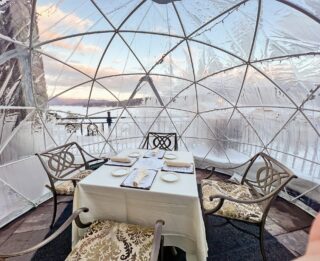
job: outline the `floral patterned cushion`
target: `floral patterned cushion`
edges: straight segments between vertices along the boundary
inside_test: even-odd
[[[106,220],[104,221],[94,221],[82,239],[77,243],[72,251],[67,258],[66,261],[71,261],[82,260],[93,261],[97,260],[104,261],[129,260],[136,261],[150,261],[154,234],[154,229],[151,227],[144,227],[137,225],[123,223],[119,223],[112,221]]]
[[[243,200],[247,199],[254,199],[248,187],[243,185],[240,185],[229,182],[208,180],[202,180],[201,184],[202,190],[202,194],[203,206],[206,211],[210,211],[219,203],[219,199],[214,199],[210,202],[210,196],[221,194],[234,198]],[[258,204],[243,204],[225,200],[222,206],[218,211],[213,214],[217,215],[222,216],[234,219],[242,220],[255,223],[260,222],[262,217],[263,212],[262,211]]]
[[[58,195],[73,195],[74,191],[74,187],[72,181],[65,181],[59,184],[60,185],[55,186],[56,191]],[[92,173],[92,170],[81,170],[75,175],[71,177],[74,178],[82,179],[86,177]]]

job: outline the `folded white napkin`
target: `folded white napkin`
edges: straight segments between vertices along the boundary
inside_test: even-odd
[[[148,171],[145,169],[141,169],[137,171],[139,172],[138,173],[134,179],[133,184],[134,187],[138,187],[140,182],[142,181],[144,177],[148,175]]]
[[[114,156],[115,157],[110,157],[110,160],[114,162],[128,163],[132,163],[131,162],[130,158],[126,157]]]
[[[172,167],[185,167],[187,168],[191,166],[191,163],[187,162],[180,161],[166,160],[165,163],[167,166]]]

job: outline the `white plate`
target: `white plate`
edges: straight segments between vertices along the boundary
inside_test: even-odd
[[[179,174],[171,172],[166,172],[161,175],[161,179],[167,182],[174,182],[178,181],[179,177]]]
[[[166,153],[164,156],[165,160],[166,159],[172,160],[177,158],[177,156],[173,154],[170,153]]]
[[[112,176],[120,177],[128,174],[129,173],[128,169],[117,169],[111,172]]]
[[[140,153],[138,152],[133,152],[128,155],[128,156],[133,158],[137,158],[140,157]]]

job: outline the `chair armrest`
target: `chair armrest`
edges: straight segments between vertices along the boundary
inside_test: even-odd
[[[53,240],[63,232],[64,232],[67,227],[71,224],[74,219],[78,225],[79,224],[84,225],[84,224],[82,224],[79,218],[80,213],[84,212],[88,212],[90,210],[87,208],[80,208],[75,211],[72,214],[65,222],[61,227],[50,236],[38,244],[32,247],[22,251],[12,253],[8,253],[6,254],[0,253],[0,260],[4,260],[7,258],[19,256],[32,252],[44,246]],[[85,224],[87,225],[89,225],[90,224]]]
[[[95,170],[104,164],[110,159],[106,157],[100,157],[102,158],[98,158],[92,159],[88,161],[87,162],[88,166],[86,167],[91,170]]]
[[[216,198],[232,201],[238,203],[246,204],[250,204],[259,203],[268,199],[274,195],[278,193],[278,191],[275,191],[271,193],[260,198],[248,200],[242,200],[230,197],[225,195],[219,194],[212,196],[210,196],[210,201],[211,201]]]
[[[72,181],[72,183],[74,187],[75,188],[77,184],[77,182],[78,182],[82,179],[76,178],[72,178],[74,177],[68,178],[62,178],[54,176],[51,176],[53,179],[61,181]]]
[[[160,249],[161,241],[162,228],[165,223],[163,220],[158,220],[155,225],[154,236],[154,238],[152,247],[151,258],[150,260],[153,261],[157,261],[158,259]]]
[[[214,199],[219,199],[219,202],[215,208],[209,211],[205,211],[205,214],[210,214],[214,213],[219,210],[222,206],[224,202],[224,200],[228,200],[234,202],[242,204],[253,204],[262,202],[272,197],[278,193],[278,191],[273,191],[273,192],[260,198],[256,199],[246,200],[242,200],[230,197],[225,195],[219,194],[212,196],[209,197],[210,201],[212,201]]]
[[[71,178],[63,178],[52,176],[52,178],[60,181],[76,181],[77,182],[81,180],[82,179],[70,177]]]

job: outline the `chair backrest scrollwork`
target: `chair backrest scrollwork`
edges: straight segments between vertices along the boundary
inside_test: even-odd
[[[88,167],[86,159],[80,146],[76,142],[72,142],[67,144],[51,149],[39,154],[36,154],[39,158],[49,177],[55,177],[62,178],[83,167]],[[77,161],[75,155],[79,156]]]
[[[244,174],[242,179],[241,184],[245,184],[249,186],[256,196],[261,197],[265,197],[269,195],[271,196],[263,203],[263,207],[269,207],[270,202],[274,199],[291,179],[296,178],[292,171],[282,164],[265,153],[262,152],[255,155],[251,160]],[[260,167],[256,172],[255,179],[247,178],[249,172],[254,162],[256,162],[258,158],[262,158],[264,166]]]
[[[149,149],[153,149],[157,148],[165,150],[178,150],[177,135],[176,133],[163,133],[149,132],[144,143],[143,148]]]

